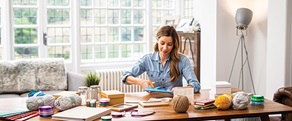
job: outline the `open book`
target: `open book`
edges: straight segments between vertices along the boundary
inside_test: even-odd
[[[111,113],[111,110],[107,108],[98,108],[82,106],[78,106],[58,113],[53,115],[52,118],[52,119],[57,120],[62,120],[79,121],[91,121],[99,118],[103,116],[107,115]]]

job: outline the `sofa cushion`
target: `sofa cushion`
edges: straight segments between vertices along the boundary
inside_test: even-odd
[[[65,72],[64,61],[64,59],[31,59],[27,60],[23,60],[5,61],[1,61],[0,64],[0,93],[22,93],[31,91],[32,89],[43,90],[41,91],[52,90],[66,90],[67,88],[67,80]]]

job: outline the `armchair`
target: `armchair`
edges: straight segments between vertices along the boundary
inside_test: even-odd
[[[273,101],[289,106],[291,106],[292,108],[292,87],[282,87],[280,88],[275,92],[273,97]],[[290,113],[288,114],[282,114],[281,120],[291,121],[292,119],[292,114]]]

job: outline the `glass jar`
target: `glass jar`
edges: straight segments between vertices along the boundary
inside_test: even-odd
[[[82,86],[78,88],[79,90],[78,91],[82,100],[82,103],[80,104],[85,105],[86,103],[87,97],[88,99],[87,92],[88,88],[86,86]]]
[[[90,99],[96,99],[96,101],[99,101],[100,97],[100,86],[98,85],[91,85],[90,88]]]

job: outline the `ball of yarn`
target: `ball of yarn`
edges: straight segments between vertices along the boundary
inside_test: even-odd
[[[61,96],[56,99],[54,104],[55,104],[56,109],[59,111],[61,111],[69,109],[74,107],[82,105],[81,104],[82,100],[80,96],[76,94],[71,94],[67,96]]]
[[[54,97],[51,95],[43,95],[45,96],[40,96],[34,97],[36,96],[29,97],[26,101],[26,105],[28,109],[34,111],[38,110],[38,107],[41,106],[54,106],[55,97]]]
[[[179,113],[183,113],[187,111],[189,107],[189,101],[187,97],[188,96],[179,95],[175,97],[174,97],[172,102],[172,106],[175,112]]]
[[[223,110],[227,110],[232,105],[232,101],[233,95],[229,93],[225,93],[225,94],[218,96],[215,100],[214,104],[217,108],[218,109]]]
[[[236,93],[232,101],[233,103],[233,107],[232,105],[233,109],[239,110],[244,109],[245,109],[247,108],[250,101],[250,99],[249,101],[250,97],[247,93],[241,92],[237,93]]]

